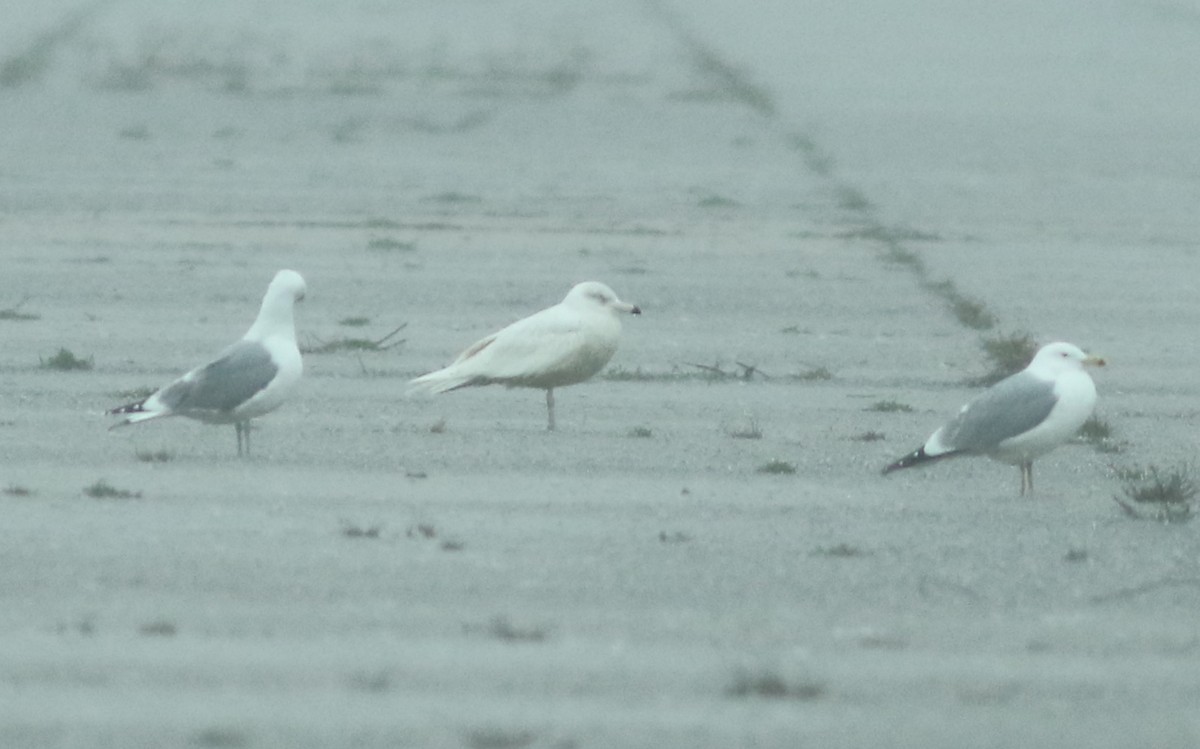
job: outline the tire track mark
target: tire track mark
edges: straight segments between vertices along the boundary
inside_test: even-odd
[[[645,0],[646,8],[674,37],[687,52],[695,71],[709,81],[713,88],[730,100],[751,110],[772,124],[787,146],[799,155],[806,169],[828,181],[837,205],[855,218],[858,226],[843,234],[843,238],[860,240],[875,245],[877,259],[888,265],[907,272],[921,290],[937,298],[960,325],[981,335],[981,346],[987,352],[1028,341],[1028,356],[1032,358],[1032,342],[1027,333],[999,334],[989,337],[982,334],[998,329],[999,320],[983,301],[961,292],[951,278],[935,278],[922,257],[907,242],[937,238],[910,229],[891,226],[882,221],[875,206],[859,187],[837,176],[835,159],[810,135],[794,129],[779,117],[778,108],[769,91],[753,82],[749,75],[724,59],[718,51],[695,36],[683,18],[661,0]],[[996,380],[1025,366],[1024,351],[1012,361],[992,360],[996,369],[985,378]]]

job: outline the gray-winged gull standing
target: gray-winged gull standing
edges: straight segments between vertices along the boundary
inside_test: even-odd
[[[411,380],[409,391],[439,393],[466,387],[496,384],[545,390],[548,413],[548,430],[555,430],[554,389],[582,382],[592,377],[606,365],[617,349],[621,332],[620,313],[641,315],[640,307],[621,301],[609,287],[599,282],[584,282],[574,286],[560,303],[522,319],[475,343],[463,352],[449,366]]]
[[[1021,467],[1021,495],[1033,492],[1032,464],[1034,459],[1048,452],[1075,435],[1092,413],[1096,399],[1096,388],[1084,366],[1104,366],[1105,360],[1086,354],[1073,344],[1058,342],[1049,344],[1040,349],[1025,369],[1002,380],[962,407],[956,417],[932,434],[923,446],[886,467],[885,473],[957,455],[983,455]]]
[[[191,371],[142,400],[112,409],[108,414],[125,416],[114,428],[165,416],[183,416],[214,424],[234,423],[239,454],[250,454],[250,420],[274,410],[284,402],[301,378],[302,360],[296,341],[293,304],[305,297],[306,285],[300,274],[290,270],[280,270],[269,285],[256,320],[242,339],[222,351],[215,360]]]

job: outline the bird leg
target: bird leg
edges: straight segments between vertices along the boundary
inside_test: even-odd
[[[1033,487],[1032,466],[1032,461],[1025,461],[1020,464],[1021,474],[1021,497],[1027,494],[1032,495],[1034,491]]]
[[[554,411],[555,403],[552,388],[548,388],[546,392],[546,400],[548,411],[548,431],[555,431],[555,415]]]
[[[245,444],[245,449],[244,453],[247,457],[250,452],[250,425],[249,421],[240,421],[235,423],[235,428],[237,436],[238,456],[243,457],[243,437]]]

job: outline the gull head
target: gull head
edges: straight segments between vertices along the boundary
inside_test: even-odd
[[[602,308],[612,310],[613,312],[640,315],[641,311],[638,306],[621,301],[612,289],[600,282],[589,281],[580,283],[573,287],[563,300],[563,305],[591,308]]]
[[[1051,376],[1064,372],[1081,370],[1086,366],[1092,366],[1101,367],[1106,365],[1106,361],[1102,358],[1093,355],[1089,355],[1073,344],[1062,342],[1055,342],[1042,347],[1037,353],[1029,366],[1030,370]]]
[[[277,272],[267,290],[266,296],[272,298],[289,299],[293,302],[303,301],[306,294],[306,283],[300,274],[292,270],[283,269]]]

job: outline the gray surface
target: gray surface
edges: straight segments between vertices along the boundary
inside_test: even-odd
[[[0,744],[27,746],[921,746],[1194,746],[1200,733],[1198,526],[1129,522],[1114,505],[1112,467],[1191,460],[1197,453],[1198,273],[1196,23],[1188,5],[1126,3],[906,4],[680,3],[659,13],[639,3],[168,4],[108,3],[73,28],[64,3],[6,8],[0,41],[28,54],[20,83],[0,91],[0,187],[5,259],[0,301],[40,317],[0,321],[0,487],[28,487],[32,497],[0,495]],[[1040,460],[1037,500],[1013,497],[1008,466],[965,460],[880,478],[879,467],[978,391],[961,383],[986,371],[976,332],[958,325],[929,283],[945,279],[988,306],[1003,332],[1027,329],[1041,341],[1070,340],[1107,358],[1098,408],[1124,449],[1114,455],[1070,444]],[[286,266],[304,273],[311,291],[297,321],[303,342],[381,335],[406,321],[403,347],[310,357],[295,399],[257,424],[254,459],[232,459],[222,431],[182,421],[108,434],[101,411],[132,385],[163,383],[235,336],[262,291],[239,282]],[[641,380],[598,379],[558,394],[559,432],[546,435],[539,392],[470,390],[432,402],[403,401],[404,382],[444,360],[447,341],[473,341],[585,277],[602,279],[645,309],[609,366]],[[733,698],[740,674],[776,675],[812,699]],[[38,366],[61,346],[96,360],[90,372],[51,372]],[[141,498],[97,501],[80,492],[100,478]],[[897,246],[924,259],[926,280],[887,260]],[[695,364],[739,372],[738,361],[770,376],[711,380]],[[792,476],[758,472],[771,459],[794,464]],[[161,450],[173,459],[143,463],[134,453]],[[913,412],[867,410],[894,398]],[[796,378],[823,366],[831,379]]]

